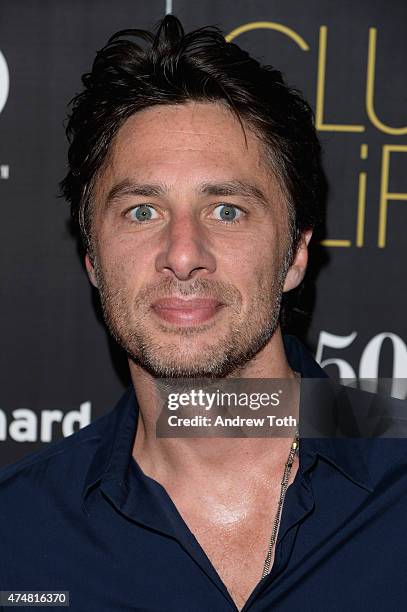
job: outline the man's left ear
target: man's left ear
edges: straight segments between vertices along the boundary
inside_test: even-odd
[[[283,292],[286,292],[298,286],[304,278],[308,261],[308,247],[312,234],[312,228],[303,232],[299,241],[294,259],[287,273],[284,284]]]
[[[89,279],[93,286],[97,288],[98,286],[97,282],[96,275],[92,259],[89,253],[90,252],[86,252],[85,259],[85,265]]]

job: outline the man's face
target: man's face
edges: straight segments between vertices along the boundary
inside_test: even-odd
[[[87,255],[86,263],[91,280],[99,289],[106,322],[112,334],[135,362],[155,377],[224,377],[241,368],[269,342],[278,324],[279,308],[287,270],[286,257],[290,242],[287,207],[277,181],[270,171],[262,144],[250,129],[246,128],[247,146],[240,123],[228,109],[218,104],[190,103],[176,106],[156,106],[135,114],[124,123],[113,142],[107,162],[95,186],[92,219],[94,254],[93,266]]]

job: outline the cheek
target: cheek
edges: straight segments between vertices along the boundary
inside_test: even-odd
[[[278,269],[280,260],[280,256],[277,248],[272,245],[270,241],[262,241],[260,240],[246,248],[241,246],[237,251],[229,252],[225,261],[229,271],[236,278],[250,284],[256,283],[256,278],[273,276]]]
[[[98,257],[102,270],[106,278],[111,280],[116,286],[120,282],[125,287],[139,286],[145,279],[149,273],[151,262],[151,257],[147,248],[140,248],[131,241],[125,238],[107,238],[106,236],[99,242]]]
[[[243,305],[243,311],[247,313],[257,313],[260,306],[268,303],[271,297],[276,291],[276,277],[277,275],[275,258],[271,252],[266,253],[253,250],[249,253],[240,253],[238,259],[236,258],[228,263],[224,262],[223,271],[219,275],[238,289],[242,297]]]

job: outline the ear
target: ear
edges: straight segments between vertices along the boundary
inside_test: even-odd
[[[286,292],[298,286],[304,278],[308,261],[308,247],[312,234],[312,229],[303,232],[300,239],[294,259],[287,273],[284,284],[283,292]]]
[[[85,256],[85,264],[88,275],[90,281],[94,287],[98,287],[94,266],[91,258],[88,252],[87,252]]]

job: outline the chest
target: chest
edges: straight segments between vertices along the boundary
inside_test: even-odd
[[[278,501],[276,498],[268,504],[269,512],[263,508],[244,520],[235,523],[219,525],[205,518],[204,513],[193,511],[184,511],[183,518],[229,592],[237,607],[241,609],[262,577],[265,560],[269,544]],[[274,548],[270,566],[271,568],[274,558]]]
[[[46,510],[37,508],[38,498],[34,496],[31,504],[15,513],[7,512],[7,520],[0,521],[0,585],[7,589],[70,590],[72,610],[128,612],[134,609],[207,612],[211,610],[230,612],[230,605],[201,569],[199,559],[190,557],[174,538],[164,537],[143,525],[140,515],[129,521],[105,498],[95,499],[88,518],[76,511],[67,498],[64,510],[52,502]],[[284,508],[295,519],[303,517],[295,537],[290,537],[294,530],[288,531],[282,553],[290,562],[277,581],[253,603],[253,610],[277,609],[281,612],[312,608],[312,612],[342,612],[346,610],[404,610],[407,597],[407,540],[405,536],[406,496],[402,489],[393,484],[375,497],[353,484],[331,468],[332,478],[313,484],[315,507],[309,503],[295,511],[288,493]],[[252,521],[249,517],[239,525],[224,525],[224,529],[215,529],[205,507],[185,518],[240,610],[260,578],[274,514],[268,503],[264,502],[267,517],[262,528],[261,515]],[[340,497],[336,492],[335,477],[341,480]]]
[[[176,490],[171,491],[172,498],[182,518],[196,539],[222,581],[238,608],[242,608],[251,594],[262,578],[266,556],[268,552],[274,524],[281,505],[282,511],[288,486],[292,484],[298,468],[295,463],[290,473],[287,482],[287,487],[281,488],[280,470],[276,470],[273,479],[254,489],[255,493],[251,496],[235,496],[223,490],[223,495],[199,495],[199,489],[194,496],[178,496]],[[278,533],[277,529],[269,566],[269,572],[273,566],[275,547]],[[281,519],[276,522],[278,528]]]

